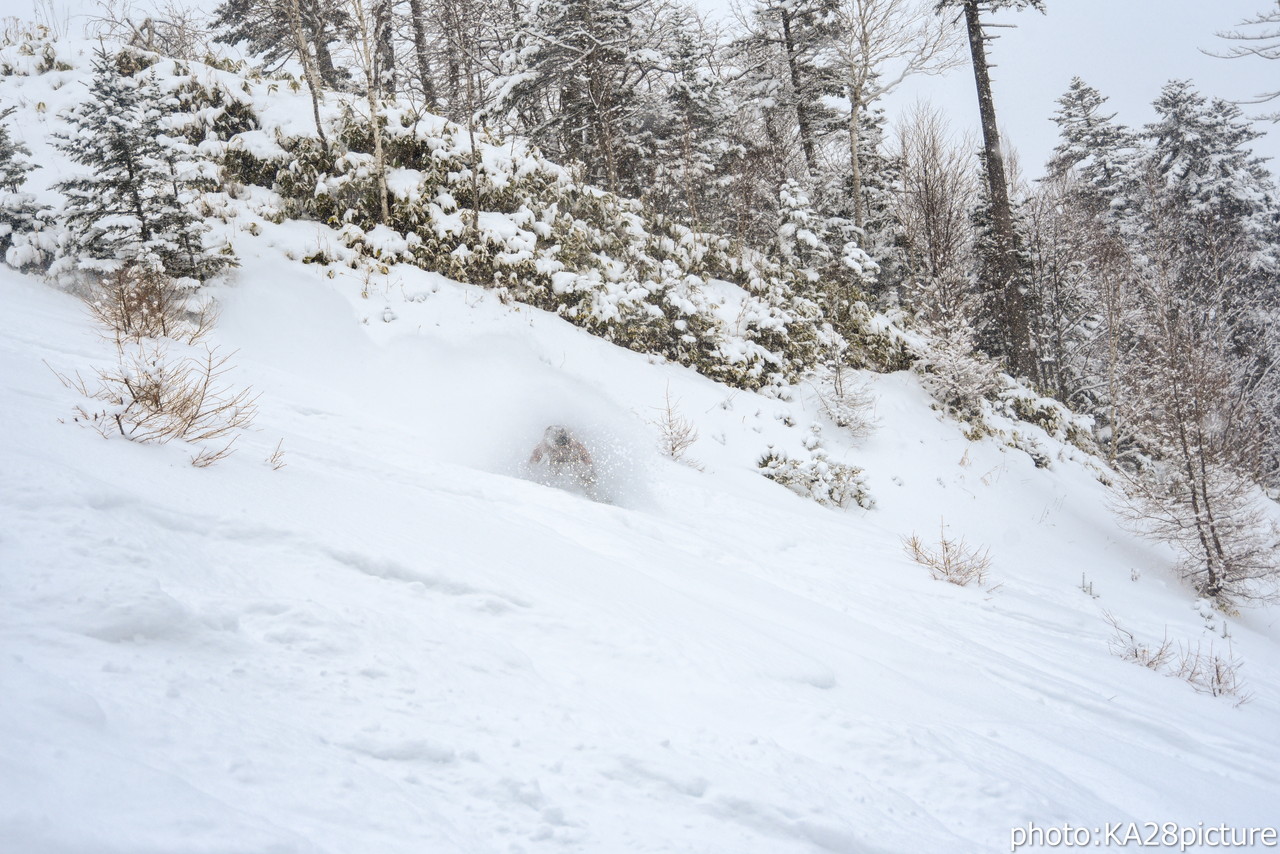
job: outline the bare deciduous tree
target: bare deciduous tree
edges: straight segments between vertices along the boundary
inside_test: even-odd
[[[307,39],[299,0],[288,0],[287,8],[291,34],[294,45],[301,62],[312,101],[314,120],[318,136],[324,149],[328,150],[328,143],[323,127],[319,109],[322,87],[320,78],[310,44]]]
[[[1280,574],[1280,534],[1261,510],[1258,482],[1263,476],[1269,420],[1280,406],[1270,374],[1275,368],[1256,350],[1234,346],[1232,332],[1240,313],[1258,309],[1235,296],[1249,263],[1247,250],[1227,233],[1191,248],[1184,239],[1178,212],[1153,203],[1146,263],[1137,284],[1144,317],[1136,355],[1141,368],[1122,374],[1128,418],[1159,458],[1132,476],[1121,512],[1140,532],[1175,546],[1182,554],[1181,572],[1202,594],[1226,605],[1242,600],[1271,598]]]
[[[866,107],[894,90],[908,77],[919,74],[939,74],[955,67],[962,61],[959,54],[959,32],[947,19],[934,15],[921,0],[841,0],[836,10],[838,38],[835,45],[850,107],[849,120],[850,176],[854,207],[854,223],[860,230],[866,225],[865,202],[862,189],[861,124]]]
[[[352,27],[350,38],[357,65],[364,74],[369,130],[373,142],[374,172],[379,205],[379,223],[385,223],[389,218],[389,202],[386,178],[387,168],[384,146],[384,137],[381,105],[383,90],[385,56],[382,49],[383,37],[380,26],[384,17],[381,8],[387,0],[347,0],[349,15]]]
[[[1216,36],[1234,43],[1224,52],[1203,51],[1209,55],[1229,59],[1247,58],[1251,57],[1271,60],[1280,59],[1280,3],[1275,8],[1244,19],[1233,30],[1219,31]],[[1259,93],[1246,103],[1259,104],[1271,102],[1280,97],[1280,88]],[[1275,111],[1260,117],[1280,123],[1280,111]]]
[[[966,283],[973,243],[973,231],[968,209],[977,190],[966,151],[972,146],[967,140],[955,143],[940,111],[930,105],[921,103],[916,105],[896,127],[897,149],[895,153],[901,168],[900,188],[894,203],[894,213],[911,266],[918,281],[937,281],[967,291],[970,287]]]

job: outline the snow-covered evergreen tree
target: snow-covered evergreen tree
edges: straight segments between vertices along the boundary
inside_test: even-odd
[[[785,127],[774,126],[770,132],[781,141],[795,140],[803,173],[812,179],[819,169],[819,147],[823,138],[838,127],[838,115],[827,102],[828,97],[842,94],[834,52],[836,15],[836,0],[756,0],[752,11],[751,30],[745,40],[762,61],[744,65],[743,78],[752,84],[762,107],[780,114],[775,119],[785,121]]]
[[[287,61],[300,58],[299,34],[313,55],[318,73],[326,86],[337,89],[348,77],[346,69],[335,64],[331,45],[347,30],[349,23],[347,11],[341,0],[225,0],[214,11],[213,25],[217,40],[229,44],[244,43],[251,54],[261,57],[263,65],[275,71]],[[291,23],[291,15],[296,10],[302,34],[296,33]]]
[[[1254,155],[1248,145],[1261,135],[1249,125],[1236,105],[1220,100],[1207,100],[1186,81],[1169,82],[1154,103],[1158,119],[1143,132],[1148,148],[1134,178],[1142,195],[1142,212],[1131,225],[1131,239],[1150,258],[1161,254],[1149,248],[1152,238],[1176,241],[1184,253],[1179,275],[1185,300],[1234,316],[1232,339],[1240,346],[1255,350],[1271,346],[1272,310],[1280,293],[1275,277],[1280,265],[1280,210],[1277,206],[1275,185],[1262,160]]]
[[[839,217],[825,217],[814,206],[809,195],[798,181],[785,181],[780,193],[777,251],[782,260],[795,270],[801,283],[800,292],[822,307],[824,316],[838,331],[845,332],[857,304],[864,298],[878,271],[878,266],[859,246],[857,229],[850,220]]]
[[[1202,225],[1215,222],[1238,230],[1256,245],[1273,237],[1276,213],[1274,181],[1262,161],[1247,147],[1262,134],[1250,126],[1236,105],[1219,99],[1208,100],[1187,81],[1175,80],[1166,85],[1153,105],[1159,119],[1146,127],[1143,135],[1150,147],[1139,180],[1154,181],[1158,197],[1180,208]]]
[[[89,99],[65,115],[71,129],[58,135],[58,147],[90,173],[59,182],[56,186],[67,198],[63,216],[68,227],[67,267],[107,273],[131,264],[162,270],[176,278],[206,279],[235,261],[228,253],[204,248],[202,238],[209,227],[188,209],[201,189],[201,177],[189,144],[164,132],[164,99],[150,75],[130,76],[121,72],[115,58],[101,51],[93,63],[94,78]]]
[[[1034,331],[1040,307],[1035,300],[1037,295],[1032,285],[1032,262],[1026,239],[1027,226],[1020,204],[1011,205],[1003,225],[997,212],[1000,203],[991,197],[989,181],[980,184],[977,202],[971,213],[974,226],[977,284],[980,289],[978,313],[976,317],[978,340],[982,349],[991,356],[1005,359],[1010,365],[1018,363],[1017,354],[1023,351],[1032,359],[1022,362],[1022,375],[1034,381],[1039,381],[1039,357]],[[1020,339],[1020,322],[1012,318],[1023,315],[1031,339],[1023,343]],[[1014,291],[1018,293],[1017,306],[1011,306],[1009,294]],[[1014,183],[1006,177],[1005,187]],[[988,171],[984,161],[983,172]],[[985,161],[985,153],[979,157]]]
[[[710,69],[707,54],[709,46],[698,41],[692,31],[691,11],[683,10],[676,15],[674,35],[665,60],[669,78],[650,106],[643,146],[649,153],[650,174],[644,190],[644,199],[657,211],[703,228],[720,222],[722,211],[714,209],[718,200],[716,181],[722,160],[733,146],[725,132],[731,116],[723,83]]]
[[[1059,128],[1060,141],[1045,168],[1049,179],[1075,178],[1069,193],[1092,215],[1099,216],[1117,214],[1123,206],[1123,194],[1133,166],[1137,141],[1127,128],[1114,122],[1115,114],[1106,115],[1101,112],[1108,99],[1078,77],[1072,79],[1068,91],[1058,99],[1059,108],[1052,118]]]
[[[16,193],[25,181],[28,173],[34,166],[27,159],[31,153],[27,147],[11,137],[5,120],[17,109],[10,107],[0,111],[0,190]]]
[[[886,115],[883,109],[864,107],[859,113],[860,132],[857,136],[858,151],[858,176],[855,180],[846,158],[837,158],[825,163],[820,171],[815,192],[818,207],[828,219],[847,222],[850,237],[880,267],[875,281],[866,283],[876,296],[884,295],[910,275],[906,267],[906,258],[897,240],[897,226],[894,216],[894,198],[901,186],[901,165],[899,159],[889,154],[885,147]]]
[[[553,160],[565,163],[576,160],[586,165],[588,181],[614,192],[640,195],[635,177],[643,173],[641,152],[637,150],[644,100],[642,95],[656,72],[653,61],[661,40],[662,15],[657,15],[654,0],[541,0],[535,3],[513,50],[504,58],[505,74],[495,82],[497,113],[514,119],[516,127]]]
[[[1093,346],[1098,336],[1108,334],[1106,302],[1099,274],[1102,261],[1090,241],[1100,238],[1098,226],[1080,203],[1082,197],[1076,194],[1081,182],[1074,174],[1044,180],[1022,207],[1029,259],[1029,285],[1036,310],[1033,326],[1040,368],[1040,387],[1080,411],[1092,412],[1105,396],[1105,385],[1094,382],[1091,356],[1097,351]]]
[[[45,225],[41,209],[32,195],[21,191],[29,172],[36,167],[25,159],[31,155],[29,149],[11,136],[5,120],[16,110],[11,107],[0,112],[0,258],[16,268],[41,265],[47,258],[41,242],[34,234]]]

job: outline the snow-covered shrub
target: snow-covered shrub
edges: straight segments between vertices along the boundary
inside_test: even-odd
[[[1075,413],[1057,400],[1038,395],[1020,384],[1009,380],[1005,387],[994,395],[993,404],[996,411],[1007,416],[1038,426],[1055,439],[1073,445],[1089,454],[1097,454],[1097,447],[1092,437],[1093,418]]]
[[[237,134],[261,128],[260,122],[250,103],[233,89],[207,77],[202,78],[193,73],[187,65],[175,62],[173,77],[161,78],[162,89],[168,96],[167,109],[170,127],[182,134],[191,145],[199,145],[206,141],[226,141]]]
[[[816,442],[806,443],[811,445],[808,459],[796,459],[772,447],[758,460],[757,465],[764,476],[807,498],[825,506],[846,508],[853,504],[869,510],[875,505],[866,484],[861,468],[829,459],[825,450]]]
[[[270,187],[285,200],[288,216],[315,218],[339,228],[345,245],[381,264],[407,262],[470,283],[502,289],[505,295],[555,313],[622,347],[662,356],[737,387],[756,388],[793,381],[812,365],[833,334],[821,328],[821,308],[798,291],[799,273],[762,254],[733,249],[728,241],[650,218],[640,203],[589,187],[535,152],[476,145],[462,128],[406,110],[390,109],[386,130],[390,219],[381,224],[368,124],[350,112],[336,124],[328,150],[315,138],[254,131],[237,134],[226,148],[224,164],[229,180]],[[707,290],[711,277],[724,278],[748,291],[735,329],[719,316]]]
[[[58,253],[64,232],[57,224],[53,209],[36,207],[33,196],[25,194],[0,194],[0,249],[4,252],[0,258],[11,267],[22,270],[46,270]]]
[[[920,377],[923,385],[935,399],[950,411],[963,418],[978,418],[981,414],[983,402],[1000,387],[1000,367],[988,357],[975,350],[972,329],[961,325],[950,329],[936,329],[913,367]]]
[[[73,66],[66,57],[60,56],[59,49],[66,50],[67,44],[56,37],[52,30],[41,23],[28,26],[21,26],[8,33],[0,45],[0,76],[34,76],[54,71],[70,70]]]
[[[787,180],[780,189],[776,243],[779,260],[796,275],[795,292],[811,299],[820,306],[824,317],[841,334],[862,332],[861,318],[857,317],[858,306],[865,305],[865,295],[879,273],[879,266],[858,244],[859,233],[852,222],[839,216],[823,217],[811,201],[808,192],[795,180]]]
[[[834,423],[845,430],[857,440],[868,437],[876,424],[875,412],[875,397],[866,383],[844,365],[841,354],[837,354],[831,365],[815,376],[812,381],[822,411]]]
[[[874,314],[865,302],[857,302],[852,305],[839,330],[848,346],[843,355],[844,360],[853,367],[884,373],[890,373],[911,368],[917,357],[911,350],[904,335],[890,316]]]
[[[1052,468],[1052,458],[1044,446],[1033,437],[1021,431],[1013,430],[1009,436],[1007,443],[1010,447],[1028,454],[1037,468]]]
[[[37,204],[34,196],[21,191],[27,175],[34,167],[27,159],[31,153],[25,146],[11,137],[5,120],[16,108],[0,109],[0,258],[15,268],[46,266],[54,248],[51,212]]]

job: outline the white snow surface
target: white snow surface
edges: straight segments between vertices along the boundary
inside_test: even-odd
[[[906,374],[870,377],[880,424],[859,446],[824,426],[831,457],[864,466],[877,508],[840,512],[805,501],[755,473],[754,461],[771,443],[796,453],[818,415],[804,387],[788,402],[742,393],[605,343],[555,318],[413,269],[398,268],[366,299],[359,280],[286,260],[271,243],[307,239],[297,222],[238,243],[244,266],[216,294],[224,307],[216,343],[237,350],[235,378],[263,393],[256,431],[241,436],[235,456],[207,470],[190,467],[188,449],[107,440],[68,421],[78,397],[54,378],[109,359],[77,299],[15,272],[0,273],[0,653],[0,850],[15,854],[141,852],[979,852],[1004,850],[1011,825],[1137,820],[1255,825],[1274,820],[1280,789],[1275,610],[1251,610],[1226,622],[1254,700],[1240,707],[1108,654],[1104,607],[1140,637],[1221,644],[1222,615],[1203,616],[1169,570],[1169,558],[1118,529],[1106,510],[1107,490],[1064,450],[1051,470],[991,441],[969,443]],[[609,505],[521,479],[521,460],[549,422],[570,424],[607,460]],[[902,555],[901,534],[933,535],[943,517],[950,531],[992,548],[995,590],[937,583]],[[702,434],[692,451],[703,471],[660,457],[652,420],[667,391]],[[263,460],[282,438],[287,467],[275,471]],[[1099,598],[1078,589],[1085,573]]]
[[[800,384],[781,399],[732,390],[682,368],[612,346],[555,317],[408,266],[377,276],[292,261],[340,240],[324,225],[260,220],[244,209],[228,228],[242,266],[210,290],[223,309],[211,342],[235,354],[233,380],[261,392],[259,417],[230,458],[206,470],[190,466],[191,448],[106,439],[71,422],[80,397],[56,378],[108,364],[112,354],[77,299],[29,275],[0,271],[0,854],[435,854],[509,852],[760,854],[1007,851],[1011,826],[1148,822],[1275,825],[1280,801],[1280,611],[1260,607],[1231,618],[1205,608],[1173,575],[1173,554],[1117,527],[1099,463],[1024,423],[1053,461],[1049,469],[992,439],[974,443],[936,411],[912,374],[866,375],[878,423],[860,442],[822,416],[813,386]],[[1111,655],[1105,611],[1144,641],[1232,651],[1253,701],[1241,706]],[[759,475],[756,462],[771,446],[801,459],[816,423],[830,459],[863,467],[876,508],[837,511],[803,499]],[[536,483],[523,464],[546,425],[567,424],[589,445],[603,471],[602,502]],[[941,527],[991,551],[994,573],[983,589],[940,583],[903,555],[903,535],[933,540]],[[659,455],[655,422],[668,396],[700,432],[687,466]],[[40,164],[37,192],[62,175],[42,118],[22,129]],[[48,74],[9,82],[23,107],[73,97]],[[285,468],[265,461],[281,442]]]

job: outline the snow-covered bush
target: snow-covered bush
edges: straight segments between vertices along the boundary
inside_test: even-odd
[[[859,301],[852,305],[839,332],[848,346],[843,352],[842,359],[851,367],[885,373],[910,369],[918,357],[909,347],[905,336],[900,328],[900,318],[896,318],[891,314],[874,314],[866,303]]]
[[[1029,456],[1037,468],[1052,468],[1052,458],[1043,445],[1032,436],[1022,431],[1014,430],[1009,436],[1007,443],[1010,447],[1024,452]]]
[[[1000,369],[996,362],[974,349],[973,332],[967,326],[959,325],[950,329],[936,329],[913,367],[921,378],[921,382],[934,398],[951,412],[963,418],[976,418],[980,416],[984,401],[1000,388]]]
[[[1077,414],[1055,399],[1039,395],[1022,385],[1008,380],[1005,387],[994,395],[993,404],[996,411],[1007,416],[1038,426],[1054,439],[1074,446],[1087,453],[1094,454],[1099,453],[1093,438],[1093,419],[1086,415]]]
[[[4,120],[16,109],[11,107],[0,111],[0,259],[17,268],[46,266],[53,248],[50,212],[37,204],[34,196],[21,191],[27,175],[34,166],[26,159],[31,155],[26,146],[12,138]]]
[[[875,397],[868,384],[855,373],[845,366],[842,353],[837,353],[831,364],[812,378],[811,382],[818,397],[820,407],[824,414],[856,439],[863,439],[870,435],[876,423],[875,412]]]
[[[332,126],[327,149],[317,138],[262,130],[238,133],[226,145],[223,163],[229,181],[272,188],[285,202],[284,216],[318,219],[340,229],[345,246],[380,264],[409,263],[473,284],[501,289],[503,295],[553,312],[620,346],[665,357],[731,385],[754,389],[795,381],[839,335],[824,323],[823,308],[812,296],[814,274],[783,258],[733,245],[727,238],[699,233],[646,210],[642,204],[584,184],[579,176],[545,160],[538,152],[496,144],[479,133],[474,146],[467,130],[401,106],[388,106],[385,133],[389,219],[382,223],[369,123],[350,110]],[[736,319],[719,316],[711,282],[718,279],[737,285],[745,292]],[[854,324],[869,341],[887,337],[870,328],[868,312]]]
[[[34,76],[54,71],[69,70],[73,66],[59,54],[59,49],[66,49],[66,43],[58,39],[51,29],[41,23],[18,27],[8,32],[0,46],[0,76]]]
[[[169,127],[183,135],[190,144],[197,146],[207,141],[224,141],[238,134],[260,128],[260,122],[252,106],[243,95],[207,75],[199,77],[186,63],[173,63],[172,75],[159,78],[162,90],[167,96],[166,111],[169,117]]]
[[[818,429],[815,424],[813,436],[805,443],[809,453],[808,459],[796,459],[772,447],[758,460],[757,465],[764,476],[807,498],[825,506],[846,508],[854,504],[870,510],[874,505],[861,468],[829,459],[827,453],[820,443]]]

